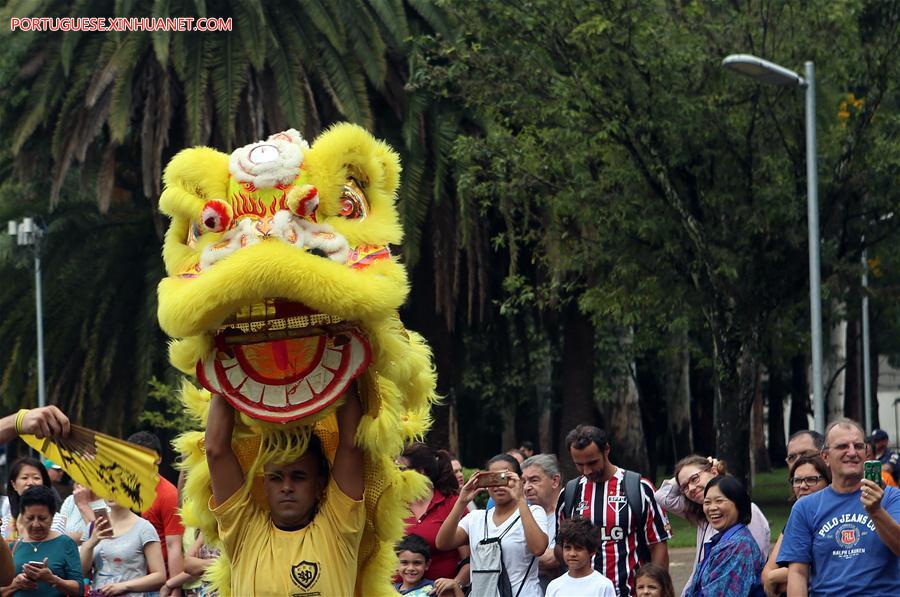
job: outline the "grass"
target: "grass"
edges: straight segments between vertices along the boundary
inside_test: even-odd
[[[773,544],[786,523],[792,504],[788,501],[790,494],[790,489],[787,483],[787,469],[776,469],[771,472],[757,475],[752,493],[754,502],[768,519],[772,535]],[[670,514],[669,518],[673,533],[673,537],[668,543],[670,548],[685,547],[695,547],[696,537],[696,529],[689,524],[686,520],[678,516]]]

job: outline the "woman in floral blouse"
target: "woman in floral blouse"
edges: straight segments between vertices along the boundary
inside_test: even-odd
[[[710,480],[705,489],[703,508],[709,524],[719,532],[703,545],[703,558],[696,571],[687,594],[693,597],[705,597],[724,595],[735,597],[766,595],[759,580],[765,559],[747,526],[751,518],[751,502],[746,490],[739,480],[729,475],[720,475]]]

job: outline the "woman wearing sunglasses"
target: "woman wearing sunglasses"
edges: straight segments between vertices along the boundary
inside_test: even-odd
[[[698,455],[689,455],[676,464],[674,477],[664,481],[655,494],[656,501],[669,512],[685,518],[697,529],[694,565],[689,578],[682,592],[683,597],[687,595],[698,566],[703,557],[703,545],[718,532],[708,521],[703,511],[704,491],[710,480],[728,472],[724,461]],[[756,505],[751,503],[751,519],[747,526],[764,558],[768,552],[770,543],[770,529],[768,521]]]
[[[791,502],[821,490],[828,486],[831,482],[831,473],[822,458],[816,454],[805,454],[796,459],[790,469],[789,480],[793,493]],[[767,595],[771,597],[786,595],[788,567],[778,567],[777,560],[783,537],[783,532],[778,538],[763,569],[762,576],[763,585]]]

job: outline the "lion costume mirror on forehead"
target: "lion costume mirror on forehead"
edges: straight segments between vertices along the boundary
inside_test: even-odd
[[[187,149],[175,156],[165,170],[160,210],[172,219],[162,250],[168,276],[159,285],[159,323],[171,339],[169,358],[175,367],[196,377],[204,391],[186,382],[182,392],[185,404],[201,423],[205,421],[210,392],[223,396],[241,415],[232,441],[248,479],[246,490],[261,496],[261,468],[267,461],[296,459],[305,451],[310,432],[319,435],[328,458],[333,458],[338,434],[333,410],[349,384],[357,382],[364,413],[356,440],[365,453],[366,524],[358,559],[357,594],[392,594],[393,545],[400,537],[409,502],[426,490],[421,476],[399,472],[393,461],[406,442],[427,432],[430,405],[435,399],[435,382],[430,352],[419,334],[405,330],[396,313],[409,293],[405,269],[390,253],[389,246],[403,239],[395,204],[400,168],[396,153],[358,126],[340,123],[325,132],[311,146],[293,128],[236,150],[230,156],[206,147]],[[203,432],[187,432],[177,440],[187,474],[184,514],[187,523],[201,528],[214,542],[217,528],[207,505],[210,496],[209,473],[203,453]],[[227,593],[228,562],[219,561],[211,577]]]

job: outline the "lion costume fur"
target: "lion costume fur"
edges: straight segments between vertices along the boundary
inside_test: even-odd
[[[159,323],[171,338],[169,354],[172,365],[227,396],[238,412],[232,443],[247,477],[245,487],[263,507],[262,466],[269,461],[290,462],[303,455],[311,431],[317,434],[330,461],[337,446],[336,407],[345,384],[357,382],[363,411],[356,442],[364,450],[366,520],[358,555],[356,595],[393,595],[390,578],[396,567],[395,544],[402,536],[409,503],[426,493],[426,479],[413,471],[400,472],[394,461],[408,441],[422,438],[429,426],[436,381],[429,348],[418,334],[406,330],[396,313],[410,291],[405,269],[387,248],[402,241],[402,231],[395,205],[400,169],[397,153],[358,126],[340,123],[323,132],[310,147],[295,130],[286,131],[227,155],[207,147],[187,148],[174,157],[165,170],[160,210],[171,219],[162,251],[168,276],[159,283]],[[201,430],[183,433],[175,442],[186,475],[182,513],[185,524],[200,528],[211,546],[218,541],[216,522],[208,507],[211,489]],[[204,429],[211,393],[184,380],[182,403]],[[230,568],[225,553],[205,575],[223,595],[230,595]],[[304,364],[281,373],[286,346],[288,356]],[[286,303],[291,310],[285,318],[277,315]],[[284,376],[271,382],[270,370]],[[235,353],[244,358],[237,368]]]

